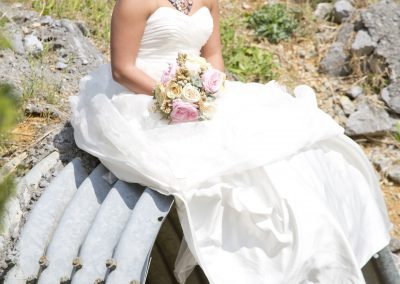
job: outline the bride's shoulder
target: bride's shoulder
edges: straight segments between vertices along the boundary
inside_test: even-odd
[[[204,1],[206,6],[207,6],[211,9],[215,7],[218,7],[219,3],[219,1],[217,0],[202,0]]]
[[[147,19],[157,7],[157,1],[130,0],[118,0],[114,6],[113,17],[115,18],[126,17],[131,18]]]

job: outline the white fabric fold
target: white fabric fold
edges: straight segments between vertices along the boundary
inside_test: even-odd
[[[373,168],[359,146],[343,134],[343,129],[317,106],[315,94],[310,87],[303,85],[296,88],[293,96],[274,81],[264,84],[227,81],[225,91],[217,101],[217,114],[209,121],[175,124],[168,124],[149,110],[153,99],[147,95],[134,94],[112,80],[110,64],[105,64],[81,80],[79,97],[71,97],[72,119],[76,143],[79,147],[95,156],[121,180],[146,185],[164,194],[174,194],[185,239],[176,262],[175,276],[183,284],[197,262],[202,267],[211,284],[232,284],[365,283],[360,269],[373,254],[388,244],[391,225],[376,175]],[[213,30],[213,23],[208,8],[203,8],[190,17],[168,8],[161,8],[151,15],[147,23],[136,64],[157,81],[166,63],[173,61],[180,50],[197,56]]]

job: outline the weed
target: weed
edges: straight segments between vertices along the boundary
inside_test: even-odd
[[[394,136],[396,140],[400,142],[400,122],[397,122],[395,131]]]
[[[0,50],[3,49],[10,49],[12,48],[11,44],[9,40],[0,28]],[[1,24],[0,27],[1,29]]]
[[[289,39],[299,25],[294,14],[286,5],[282,4],[273,4],[271,5],[265,5],[251,15],[247,18],[248,26],[253,29],[258,37],[263,37],[268,39],[272,43],[277,43],[282,40]]]
[[[14,196],[15,192],[15,177],[12,175],[8,175],[0,181],[0,216],[2,216],[0,219],[0,231],[3,231],[3,223],[5,211],[6,204],[10,197]]]
[[[276,74],[273,71],[275,67],[271,54],[264,49],[250,44],[246,38],[242,35],[238,35],[236,32],[241,23],[239,19],[233,17],[221,20],[221,38],[223,46],[223,57],[227,71],[238,77],[241,81],[254,81],[265,82],[275,78]]]
[[[30,70],[26,73],[23,81],[22,90],[23,103],[25,104],[29,101],[44,101],[49,104],[57,105],[58,101],[59,94],[61,93],[61,81],[46,80],[47,76],[46,76],[45,72],[49,72],[43,67],[48,65],[48,60],[51,55],[50,50],[48,44],[45,44],[43,52],[37,56],[30,56],[28,59]]]
[[[13,88],[11,85],[3,84],[0,87],[0,149],[2,148],[6,138],[7,138],[9,131],[13,128],[17,121],[18,115],[18,101],[12,96]]]

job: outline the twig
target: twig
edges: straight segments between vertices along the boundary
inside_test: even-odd
[[[42,9],[39,15],[42,16],[43,16],[43,14],[45,10],[46,5],[46,1],[44,1],[46,0],[42,1],[43,5]]]
[[[36,136],[32,134],[20,133],[12,133],[11,131],[11,135],[23,136],[27,136],[29,137]]]
[[[387,142],[380,139],[375,138],[371,137],[365,137],[366,139],[367,140],[383,144],[388,145],[393,145],[400,149],[400,144],[392,135],[393,141],[391,142]]]

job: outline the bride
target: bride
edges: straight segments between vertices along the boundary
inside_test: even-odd
[[[307,86],[298,86],[292,95],[274,81],[264,84],[226,81],[224,93],[217,100],[217,112],[212,120],[174,124],[169,124],[150,110],[152,91],[168,64],[174,62],[179,52],[202,56],[216,68],[223,71],[218,18],[218,0],[153,0],[119,0],[115,7],[112,20],[111,64],[105,64],[81,80],[79,96],[71,98],[73,124],[77,145],[96,157],[121,180],[146,185],[161,193],[174,195],[185,238],[175,272],[179,282],[183,283],[196,262],[201,266],[210,282],[218,284],[233,283],[365,283],[361,269],[371,257],[389,243],[391,226],[375,172],[359,146],[343,134],[343,129],[318,107],[313,90]]]

